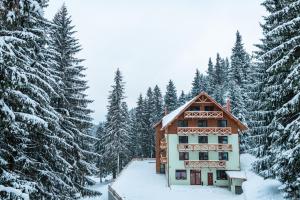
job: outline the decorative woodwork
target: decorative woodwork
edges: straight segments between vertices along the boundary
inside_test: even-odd
[[[186,111],[184,114],[184,118],[203,118],[207,119],[216,118],[223,118],[223,112],[221,111]]]
[[[162,139],[160,142],[160,149],[163,150],[167,148],[167,144],[165,139]]]
[[[226,161],[222,160],[215,161],[213,160],[188,160],[184,161],[185,168],[197,169],[202,168],[222,168],[222,169],[226,168]]]
[[[177,130],[177,134],[182,135],[192,134],[201,135],[207,135],[211,134],[218,135],[231,135],[231,127],[178,127]]]
[[[166,164],[167,162],[167,158],[165,157],[160,157],[160,160],[161,164]]]
[[[178,150],[182,152],[183,151],[232,151],[232,145],[230,144],[178,144],[177,146]]]

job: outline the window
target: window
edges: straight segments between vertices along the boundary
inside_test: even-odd
[[[205,111],[214,111],[214,107],[212,106],[205,106]]]
[[[179,160],[189,160],[189,153],[187,152],[179,152]]]
[[[228,136],[218,136],[218,143],[221,144],[228,144]]]
[[[207,120],[199,120],[198,123],[198,127],[207,127]]]
[[[217,172],[217,180],[227,180],[227,176],[225,170],[219,170],[215,171]]]
[[[165,174],[165,164],[160,164],[160,172],[161,174]]]
[[[188,143],[188,136],[179,136],[179,143]]]
[[[228,162],[228,152],[219,152],[219,160],[227,160]]]
[[[208,136],[198,136],[198,143],[208,143]]]
[[[190,111],[200,111],[200,107],[192,106],[191,108],[190,106]]]
[[[208,160],[208,152],[199,152],[199,160]]]
[[[179,120],[177,124],[179,128],[180,127],[188,127],[188,121],[184,120]]]
[[[218,120],[218,127],[227,127],[227,120]]]
[[[186,170],[177,170],[175,171],[176,175],[176,180],[186,180],[187,179],[187,175]]]

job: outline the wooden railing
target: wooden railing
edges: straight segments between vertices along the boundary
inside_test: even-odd
[[[179,151],[232,151],[232,145],[230,144],[178,144],[177,147]]]
[[[223,112],[221,111],[187,111],[184,113],[184,117],[187,118],[203,118],[207,119],[214,118],[223,118]]]
[[[160,142],[160,149],[162,149],[162,150],[167,148],[167,144],[165,139],[162,139]]]
[[[184,135],[188,134],[205,135],[213,134],[218,135],[230,135],[231,133],[231,127],[178,127],[177,130],[177,134]]]
[[[167,158],[165,157],[160,157],[160,160],[161,164],[166,164],[167,162]]]
[[[222,168],[222,169],[226,168],[226,161],[222,160],[215,161],[211,160],[187,160],[183,162],[186,168],[198,169],[201,168]]]

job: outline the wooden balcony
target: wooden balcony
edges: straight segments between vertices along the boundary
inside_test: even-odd
[[[184,118],[188,118],[189,119],[193,118],[202,119],[216,119],[223,118],[223,112],[221,111],[186,111],[184,114]]]
[[[161,164],[166,164],[167,162],[167,158],[165,157],[160,157],[160,160]]]
[[[199,135],[207,135],[211,134],[218,135],[230,135],[231,133],[231,127],[178,127],[177,130],[177,134],[182,135],[188,135],[192,134]]]
[[[165,139],[162,139],[160,142],[160,149],[163,150],[167,148],[167,144]]]
[[[232,151],[232,145],[230,144],[178,144],[177,146],[178,150],[182,152],[183,151]]]
[[[226,168],[226,161],[222,160],[188,160],[184,161],[185,168],[197,169],[202,168],[219,168],[223,169]]]

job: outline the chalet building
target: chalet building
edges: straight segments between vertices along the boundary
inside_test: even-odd
[[[248,128],[230,113],[230,105],[228,101],[224,108],[219,104],[205,92],[201,93],[185,104],[172,112],[166,115],[155,125],[156,131],[156,173],[166,173],[168,185],[212,185],[224,187],[228,187],[231,191],[237,194],[242,193],[241,185],[246,178],[243,172],[240,171],[240,159],[239,134]]]

